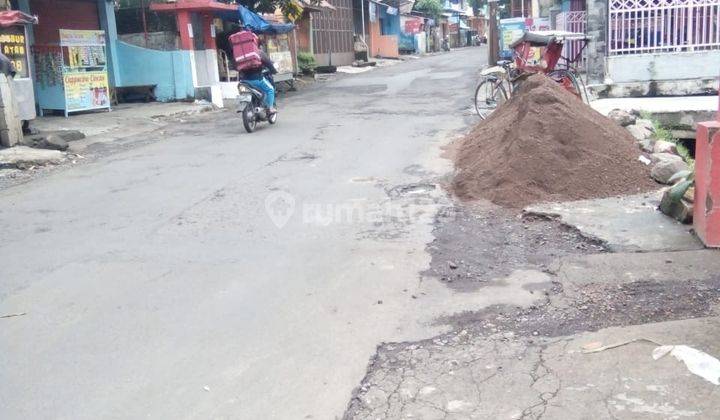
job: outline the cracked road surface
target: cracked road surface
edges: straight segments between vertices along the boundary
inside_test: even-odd
[[[97,159],[0,191],[0,315],[22,313],[26,315],[0,319],[0,418],[149,419],[330,419],[342,416],[354,387],[361,381],[378,343],[422,339],[447,330],[430,322],[454,307],[476,307],[476,296],[454,303],[446,286],[418,281],[431,260],[424,247],[431,241],[435,212],[450,203],[440,187],[392,189],[398,185],[435,184],[439,175],[449,172],[450,163],[439,158],[441,145],[470,119],[472,88],[486,51],[474,48],[408,62],[314,87],[282,101],[279,122],[247,136],[237,116],[230,111],[166,128],[166,134],[148,134],[112,153],[99,153]]]
[[[720,417],[720,405],[714,397],[718,386],[693,374],[677,359],[652,360],[651,353],[659,345],[687,345],[717,357],[720,353],[720,253],[716,250],[683,250],[667,252],[610,253],[602,240],[584,238],[580,230],[532,214],[519,217],[486,203],[475,203],[439,213],[434,240],[428,247],[433,257],[425,281],[442,283],[459,292],[451,298],[457,303],[466,295],[476,296],[473,306],[457,306],[450,314],[436,318],[434,323],[451,327],[451,331],[426,340],[383,343],[370,361],[367,374],[354,393],[345,415],[345,420],[418,418],[423,420],[446,419],[627,419],[683,418],[714,419]],[[582,353],[584,349],[622,344],[598,353]],[[515,301],[510,303],[508,294],[490,303],[486,298],[510,291]]]
[[[720,406],[715,399],[716,387],[685,371],[682,363],[671,358],[653,360],[651,354],[656,345],[648,342],[639,342],[593,354],[582,353],[584,345],[595,342],[615,343],[640,337],[667,343],[681,343],[690,341],[716,354],[720,347],[715,339],[720,333],[720,324],[717,317],[651,324],[631,328],[611,328],[599,332],[555,339],[524,337],[508,332],[481,337],[463,331],[412,344],[383,346],[371,363],[371,373],[362,383],[360,397],[352,402],[346,418],[387,419],[414,418],[425,419],[677,419],[681,418],[714,419],[720,415]]]

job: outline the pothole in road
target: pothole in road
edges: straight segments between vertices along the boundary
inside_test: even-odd
[[[319,158],[319,156],[315,154],[307,152],[298,152],[294,153],[289,153],[282,155],[273,161],[268,164],[269,167],[277,163],[282,162],[313,161]]]
[[[472,209],[461,207],[445,208],[436,218],[434,234],[435,240],[427,246],[432,258],[430,267],[424,274],[437,278],[455,291],[472,292],[519,269],[531,269],[544,270],[557,258],[573,254],[588,254],[606,252],[605,246],[596,240],[586,237],[574,229],[554,220],[530,217],[521,217],[514,212],[488,203],[478,204]]]
[[[509,332],[523,336],[544,336],[548,337],[565,336],[587,331],[595,331],[609,327],[634,325],[683,319],[713,316],[720,301],[720,276],[707,280],[657,281],[642,280],[621,284],[592,283],[584,284],[569,283],[564,285],[554,281],[552,289],[539,291],[547,296],[543,303],[525,308],[507,305],[495,305],[476,311],[460,313],[437,319],[437,325],[451,325],[454,330],[463,330],[482,335]]]
[[[350,179],[351,184],[352,183],[383,183],[387,181],[387,179],[370,176],[368,177],[354,177]]]
[[[437,188],[435,184],[427,183],[412,183],[410,184],[399,185],[386,190],[387,195],[392,198],[398,198],[406,196],[417,196],[426,195],[433,191]]]
[[[425,169],[421,165],[413,164],[408,166],[403,169],[403,173],[414,176],[425,177],[431,175],[431,172]],[[432,137],[437,134],[437,130],[431,130],[427,132],[428,136]]]

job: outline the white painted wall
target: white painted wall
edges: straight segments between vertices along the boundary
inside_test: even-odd
[[[238,94],[238,82],[233,81],[231,82],[220,82],[220,86],[222,94],[222,99],[233,99],[237,98]]]
[[[611,56],[606,57],[607,75],[613,83],[643,82],[651,81],[699,79],[717,78],[720,74],[720,50],[712,50],[708,51],[667,53],[643,54],[634,54]]]
[[[194,62],[194,83],[196,87],[209,87],[210,89],[212,103],[221,108],[223,107],[223,97],[220,82],[218,63],[218,59],[216,50],[197,50],[193,52]]]
[[[216,50],[194,50],[197,81],[196,79],[196,86],[200,87],[205,86],[211,86],[219,83],[219,71]]]
[[[417,51],[415,52],[423,54],[428,52],[427,50],[426,33],[424,32],[420,32],[420,33],[415,35],[415,39],[417,47]]]

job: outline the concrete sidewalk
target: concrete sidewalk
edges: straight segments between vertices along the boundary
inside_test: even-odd
[[[544,203],[530,206],[525,209],[525,213],[551,217],[557,217],[560,221],[577,229],[584,235],[602,241],[612,252],[647,252],[692,250],[704,248],[699,240],[691,233],[691,226],[685,225],[661,213],[658,209],[662,194],[660,191],[627,196],[559,203]]]
[[[646,111],[652,113],[666,113],[683,111],[690,112],[717,112],[719,103],[717,94],[709,96],[660,97],[644,98],[614,98],[600,99],[593,101],[590,105],[596,110],[606,116],[613,109]]]
[[[75,163],[77,156],[86,155],[86,149],[91,145],[115,143],[117,146],[139,135],[159,130],[173,122],[182,122],[194,115],[213,110],[213,106],[208,103],[175,102],[171,103],[154,102],[139,104],[121,104],[109,112],[104,111],[75,114],[67,118],[63,116],[49,116],[39,117],[31,122],[31,126],[38,133],[24,136],[24,145],[0,149],[0,178],[7,180],[9,176],[19,179],[19,170],[52,166],[69,162]]]
[[[212,104],[206,103],[181,102],[153,102],[147,103],[118,104],[109,113],[104,111],[73,114],[67,118],[55,115],[39,117],[31,122],[31,126],[41,132],[78,131],[85,135],[85,139],[70,142],[71,150],[76,151],[82,150],[90,144],[101,142],[109,142],[155,130],[165,125],[168,119],[182,119],[183,117],[213,110]]]
[[[693,138],[698,122],[716,120],[718,113],[718,105],[719,101],[717,95],[705,96],[665,97],[641,98],[616,98],[600,99],[590,103],[593,108],[604,115],[615,109],[620,109],[626,111],[637,111],[650,114],[652,118],[665,127],[680,131],[672,134],[682,138]]]

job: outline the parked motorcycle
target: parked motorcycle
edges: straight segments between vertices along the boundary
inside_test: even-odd
[[[270,113],[264,103],[265,94],[257,89],[241,80],[238,85],[238,113],[241,113],[244,127],[247,132],[251,133],[255,131],[258,122],[266,121],[271,124],[277,123],[277,112]]]
[[[449,40],[446,36],[445,38],[443,38],[441,45],[442,50],[448,52],[450,51]]]

